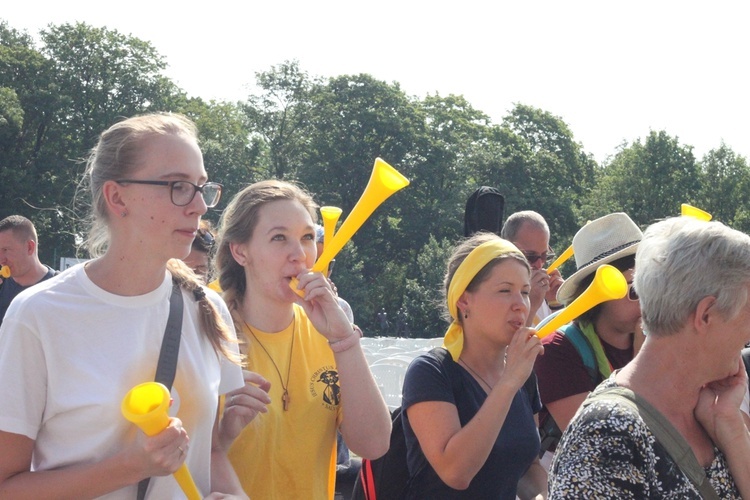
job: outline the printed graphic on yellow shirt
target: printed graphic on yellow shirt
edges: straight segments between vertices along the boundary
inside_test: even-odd
[[[321,404],[330,410],[335,411],[340,404],[340,387],[338,383],[339,379],[337,370],[332,366],[325,366],[316,371],[310,379],[310,391],[313,397],[320,398]]]

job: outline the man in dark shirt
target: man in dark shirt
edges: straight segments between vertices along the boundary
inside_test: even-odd
[[[38,256],[38,237],[34,226],[30,220],[20,215],[12,215],[0,221],[0,265],[9,268],[11,275],[0,282],[0,325],[13,298],[26,288],[54,276],[57,272],[40,262]]]

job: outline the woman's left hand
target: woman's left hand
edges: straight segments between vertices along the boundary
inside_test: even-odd
[[[340,305],[335,293],[332,289],[329,280],[321,273],[302,273],[296,277],[299,281],[298,289],[305,291],[304,298],[297,299],[297,303],[301,305],[315,328],[319,332],[330,341],[340,340],[351,334],[352,327]]]
[[[712,382],[702,388],[699,397],[694,413],[696,417],[714,442],[721,448],[725,446],[730,446],[739,436],[746,435],[747,431],[740,407],[748,388],[748,380],[746,371],[741,358],[738,362],[738,369],[736,373],[724,379]]]

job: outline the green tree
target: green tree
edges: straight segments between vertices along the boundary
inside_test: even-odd
[[[700,190],[693,196],[686,198],[687,202],[705,210],[712,214],[713,218],[745,232],[750,231],[747,217],[749,205],[750,169],[745,158],[736,154],[732,149],[722,142],[719,148],[709,151],[700,162],[701,177]]]
[[[310,127],[299,173],[299,180],[313,192],[322,204],[337,206],[343,209],[342,221],[348,216],[364,190],[372,171],[375,158],[381,157],[408,177],[410,173],[408,155],[418,135],[418,130],[422,123],[412,102],[397,85],[379,81],[368,75],[334,77],[324,84],[317,85],[312,91],[312,120],[316,127]],[[410,248],[409,236],[400,229],[404,215],[397,200],[409,195],[407,188],[387,201],[371,216],[354,237],[362,264],[363,281],[368,291],[368,301],[361,303],[353,301],[352,305],[358,314],[374,322],[375,311],[383,307],[390,309],[400,305],[409,254],[404,251]]]
[[[576,215],[576,209],[582,199],[588,195],[595,181],[596,163],[591,156],[585,153],[581,144],[575,141],[573,134],[567,124],[561,118],[543,110],[518,103],[503,121],[503,126],[516,136],[508,143],[509,165],[515,164],[516,176],[522,164],[526,179],[513,179],[522,183],[512,185],[516,189],[515,196],[506,197],[506,213],[526,209],[532,209],[542,214],[550,225],[553,245],[556,239],[559,247],[565,247],[581,224]],[[519,161],[525,155],[525,160]],[[500,137],[511,138],[507,135]]]
[[[314,111],[311,107],[311,93],[315,80],[302,70],[297,61],[288,61],[278,66],[272,66],[270,70],[256,74],[257,85],[263,92],[259,95],[250,95],[244,105],[244,111],[257,143],[265,146],[265,162],[258,167],[266,167],[259,173],[262,178],[295,179],[300,168],[309,128],[315,115]]]
[[[643,143],[640,138],[616,154],[609,164],[604,166],[601,179],[589,199],[589,203],[584,210],[585,215],[591,219],[613,212],[620,211],[627,213],[639,225],[647,225],[658,219],[679,214],[681,203],[695,199],[700,193],[700,171],[692,152],[692,146],[682,146],[676,137],[671,137],[664,131],[657,132],[652,131]]]
[[[250,127],[241,104],[225,102],[205,102],[199,98],[190,98],[179,110],[195,122],[199,132],[200,145],[204,158],[204,164],[209,176],[212,180],[223,184],[222,200],[219,206],[225,206],[228,200],[243,188],[256,180],[261,176],[258,165],[263,148],[256,138],[251,137]],[[219,215],[213,212],[207,216],[216,222]]]
[[[94,28],[82,23],[51,26],[41,32],[41,45],[38,50],[29,36],[11,29],[5,24],[0,25],[0,33],[3,43],[0,53],[0,86],[14,91],[23,116],[22,128],[0,150],[5,167],[12,172],[11,181],[0,187],[5,204],[4,211],[29,216],[46,239],[40,248],[41,259],[56,265],[56,256],[74,254],[75,235],[83,230],[82,216],[72,208],[72,201],[84,169],[83,159],[94,144],[99,133],[120,118],[155,110],[173,110],[185,101],[184,96],[161,72],[165,66],[163,59],[150,44],[105,28]]]
[[[441,316],[445,304],[443,282],[446,263],[451,253],[454,243],[447,239],[443,239],[439,243],[432,235],[429,240],[420,251],[417,259],[418,269],[414,278],[407,278],[405,288],[404,307],[408,315],[412,336],[422,338],[441,337],[444,333],[447,325]]]

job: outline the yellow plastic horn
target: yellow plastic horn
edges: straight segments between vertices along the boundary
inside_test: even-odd
[[[556,269],[574,255],[574,250],[572,244],[548,267],[547,272],[548,275],[552,273]],[[592,221],[588,220],[585,224],[589,224]]]
[[[333,239],[337,222],[342,212],[341,208],[330,206],[324,206],[319,209],[323,220],[324,238],[323,248],[325,249],[328,243]],[[328,276],[328,265],[323,274]]]
[[[552,319],[541,327],[536,333],[539,338],[543,338],[595,306],[603,302],[623,298],[628,293],[628,284],[622,273],[613,266],[605,264],[597,268],[593,283],[575,300]]]
[[[571,245],[548,267],[547,272],[548,275],[552,273],[556,269],[565,262],[571,257],[572,257],[574,253],[573,246]]]
[[[162,384],[155,382],[147,382],[138,385],[129,391],[124,398],[121,405],[121,410],[125,418],[136,425],[148,436],[152,436],[164,430],[169,424],[168,410],[170,401],[170,395],[168,389]],[[189,500],[198,500],[202,498],[185,463],[184,462],[174,474],[175,479]]]
[[[331,261],[380,204],[397,191],[409,185],[409,180],[380,158],[376,158],[370,179],[363,193],[344,222],[330,241],[326,243],[322,254],[313,266],[312,272],[321,272],[326,269]],[[296,279],[292,279],[290,285],[297,295],[303,296],[304,292],[297,289],[298,283]]]
[[[0,269],[0,277],[7,279],[11,276],[11,272],[9,267],[7,266],[1,266]]]
[[[700,209],[692,206],[688,204],[683,203],[681,206],[681,215],[685,216],[689,216],[698,219],[698,220],[709,221],[713,218],[711,214]]]

